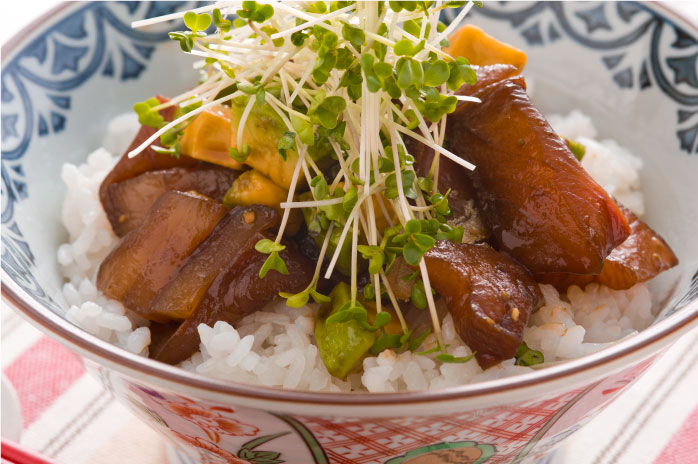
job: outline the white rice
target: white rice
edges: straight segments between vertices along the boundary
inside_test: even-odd
[[[530,371],[528,367],[515,366],[513,358],[484,371],[473,361],[461,364],[442,364],[429,356],[406,352],[397,354],[391,350],[363,359],[363,371],[350,374],[345,381],[332,377],[325,367],[314,344],[313,334],[315,305],[297,309],[287,307],[283,301],[276,301],[263,310],[246,317],[235,328],[224,322],[199,326],[200,351],[181,364],[182,368],[222,379],[293,389],[320,391],[352,391],[367,390],[373,392],[432,389],[500,378]],[[105,147],[92,153],[81,166],[65,164],[61,176],[67,187],[62,213],[62,221],[69,233],[69,241],[59,247],[57,254],[62,273],[68,279],[62,291],[69,308],[67,314],[69,320],[89,332],[134,353],[147,355],[150,336],[148,321],[128,311],[118,302],[105,298],[95,287],[96,272],[101,261],[118,242],[100,205],[98,191],[101,182],[118,158],[109,153],[123,153],[138,127],[132,115],[116,117],[109,127]],[[543,352],[546,363],[571,359],[597,351],[648,326],[653,320],[651,295],[646,284],[639,284],[626,291],[617,291],[592,283],[584,289],[571,286],[566,295],[560,295],[552,286],[541,285],[546,304],[533,315],[523,339],[532,348]],[[558,133],[586,146],[586,154],[581,164],[610,193],[636,213],[642,214],[644,207],[637,171],[642,167],[641,161],[611,140],[596,141],[597,132],[589,118],[577,110],[566,116],[553,115],[548,119]],[[457,357],[469,356],[471,351],[457,335],[451,318],[448,314],[443,321],[443,336],[449,353]],[[434,341],[431,335],[423,344],[423,348],[432,346]]]

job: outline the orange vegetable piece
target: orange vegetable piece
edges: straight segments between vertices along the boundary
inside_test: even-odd
[[[527,56],[524,52],[489,35],[480,28],[473,25],[465,25],[458,30],[449,38],[450,44],[445,51],[455,57],[466,57],[472,64],[481,66],[497,64],[510,64],[516,67],[520,73],[525,66],[527,60]]]
[[[234,119],[231,108],[219,106],[202,111],[184,131],[181,141],[181,151],[190,157],[235,169],[242,169],[243,165],[229,156],[228,150],[231,145]]]
[[[287,200],[288,190],[280,187],[267,177],[260,173],[255,169],[251,169],[241,174],[232,184],[223,199],[223,203],[227,206],[239,206],[264,205],[273,208],[282,216],[284,212],[279,204]],[[296,234],[302,224],[303,218],[300,209],[296,208],[291,210],[288,222],[284,230],[284,235],[288,236],[292,236]]]

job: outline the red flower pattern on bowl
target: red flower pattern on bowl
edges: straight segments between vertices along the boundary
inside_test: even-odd
[[[190,445],[198,450],[199,457],[201,464],[248,464],[249,461],[240,459],[233,454],[221,448],[210,442],[199,437],[193,437],[175,432],[172,433],[183,442]]]
[[[230,408],[213,408],[205,409],[200,407],[195,403],[187,398],[182,401],[167,401],[166,404],[171,411],[179,416],[196,424],[204,431],[209,438],[217,443],[220,442],[220,435],[243,436],[255,436],[259,431],[258,427],[240,422],[236,420],[220,415],[217,411],[221,410],[230,413],[235,412]]]

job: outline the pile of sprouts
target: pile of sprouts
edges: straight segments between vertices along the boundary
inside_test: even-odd
[[[132,157],[159,140],[156,150],[179,157],[179,140],[186,125],[201,111],[219,105],[234,103],[244,108],[236,130],[236,141],[242,141],[248,118],[255,105],[269,107],[287,127],[278,143],[278,156],[295,162],[287,200],[280,204],[284,214],[275,240],[263,239],[254,248],[269,256],[259,274],[263,278],[269,270],[289,273],[279,253],[285,248],[281,241],[292,210],[302,208],[310,219],[309,232],[325,235],[313,280],[304,291],[294,294],[281,293],[289,306],[301,307],[311,299],[323,304],[330,299],[317,290],[318,280],[331,277],[343,249],[351,248],[351,300],[327,322],[355,319],[367,330],[382,330],[374,350],[419,346],[428,333],[412,334],[386,276],[399,256],[414,269],[411,301],[416,307],[428,309],[436,341],[433,351],[443,351],[440,325],[423,256],[438,240],[462,241],[462,228],[449,226],[448,192],[440,192],[438,182],[439,159],[442,155],[470,170],[475,167],[444,148],[447,115],[454,111],[459,100],[478,101],[474,98],[454,94],[464,84],[474,84],[477,78],[467,59],[453,57],[444,51],[449,35],[457,29],[475,2],[411,1],[260,2],[225,2],[134,23],[134,28],[182,18],[188,30],[170,33],[185,53],[203,58],[196,65],[203,75],[197,87],[164,103],[152,98],[134,106],[141,122],[159,130],[128,155]],[[435,151],[427,177],[419,177],[413,168],[414,158],[404,146],[408,137]],[[359,296],[357,278],[363,267],[367,268],[372,282],[361,289],[363,300],[375,301],[375,314],[369,315]],[[383,297],[388,299],[402,327],[402,335],[388,334],[383,330],[392,317],[382,306]],[[312,154],[321,145],[330,151],[332,166],[321,169]],[[230,156],[243,163],[252,149],[246,142],[230,149]],[[447,27],[438,20],[441,13],[446,8],[461,8]],[[177,108],[174,119],[167,123],[158,112],[171,105]],[[329,240],[339,230],[339,242],[330,253]],[[441,361],[465,362],[443,352]],[[310,192],[298,198],[297,189],[307,187]]]

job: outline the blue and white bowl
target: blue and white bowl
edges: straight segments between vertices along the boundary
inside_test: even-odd
[[[535,84],[535,101],[543,112],[565,112],[577,107],[592,117],[603,138],[614,138],[644,160],[641,180],[646,201],[646,220],[666,238],[680,259],[680,265],[652,283],[662,309],[656,323],[640,334],[596,354],[527,375],[438,391],[383,394],[338,394],[286,391],[209,379],[129,353],[85,333],[68,322],[55,250],[67,237],[59,218],[65,189],[58,176],[63,162],[79,163],[101,144],[108,120],[153,94],[175,95],[192,84],[191,64],[167,37],[170,23],[137,31],[129,28],[132,21],[195,6],[178,2],[65,3],[38,20],[2,48],[2,295],[27,319],[83,356],[89,369],[98,374],[101,381],[141,417],[173,440],[193,459],[239,460],[250,438],[210,435],[183,404],[191,404],[221,427],[233,421],[252,425],[257,434],[289,432],[275,446],[286,462],[334,462],[339,448],[333,437],[340,436],[364,452],[365,462],[403,463],[445,449],[461,449],[518,462],[542,456],[614,397],[600,395],[604,385],[633,380],[670,344],[698,323],[698,29],[661,5],[630,2],[489,4],[474,13],[471,20],[498,38],[524,49],[529,57],[526,74]],[[490,433],[505,436],[497,445],[470,440],[487,419],[504,411],[524,425],[537,413],[537,425],[514,437],[495,427]],[[391,441],[375,430],[388,428],[392,437],[415,430],[415,423],[432,426],[445,421],[455,424],[451,434],[415,435],[412,446]]]

